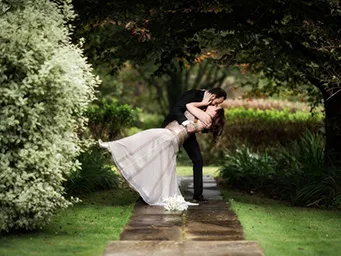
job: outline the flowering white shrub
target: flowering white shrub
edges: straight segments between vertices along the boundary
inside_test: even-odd
[[[80,141],[76,134],[82,131],[86,122],[83,113],[88,105],[94,98],[94,88],[99,82],[92,74],[92,69],[83,56],[80,47],[72,44],[70,38],[71,28],[68,24],[74,17],[74,13],[71,8],[70,1],[24,0],[0,1],[0,148],[0,230],[7,230],[21,228],[32,229],[42,226],[56,210],[69,206],[71,202],[64,198],[64,189],[62,183],[68,174],[80,167],[75,158],[80,152]]]

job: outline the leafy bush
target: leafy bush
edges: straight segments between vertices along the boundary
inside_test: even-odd
[[[59,209],[67,207],[72,203],[64,197],[63,182],[70,172],[79,168],[79,164],[75,159],[80,151],[80,142],[76,132],[83,131],[86,120],[83,115],[88,103],[94,99],[94,87],[98,82],[93,76],[80,48],[71,44],[70,29],[66,24],[71,21],[74,16],[71,5],[64,1],[33,0],[29,1],[0,1],[0,40],[1,44],[0,53],[0,142],[1,146],[0,157],[0,230],[5,230],[21,228],[31,229],[39,227],[49,221],[49,217]]]
[[[89,127],[91,135],[96,139],[100,138],[105,141],[112,140],[116,139],[122,132],[124,128],[132,127],[138,118],[138,111],[133,109],[127,104],[121,104],[116,100],[113,99],[109,100],[104,99],[97,104],[90,105],[87,110],[86,115],[89,120],[88,128]]]
[[[323,138],[319,135],[307,132],[299,141],[292,141],[289,147],[278,150],[271,156],[265,153],[260,155],[253,153],[245,146],[241,146],[241,149],[225,157],[223,166],[220,171],[220,175],[225,179],[227,183],[234,187],[249,191],[252,190],[257,190],[268,195],[287,200],[295,205],[306,206],[341,207],[341,170],[334,168],[326,168],[324,164],[324,147]]]
[[[294,205],[321,206],[341,206],[340,202],[336,202],[341,198],[341,170],[334,168],[325,168],[324,157],[324,140],[321,136],[308,132],[302,137],[301,140],[293,142],[289,149],[280,151],[278,155],[278,169],[281,175],[278,176],[278,181],[276,182],[282,190],[281,193],[291,201]]]
[[[137,111],[132,109],[129,105],[124,104],[124,105],[113,99],[109,100],[102,99],[99,103],[90,105],[85,113],[89,120],[88,125],[90,140],[95,139],[90,147],[86,149],[86,151],[81,153],[78,159],[81,165],[80,169],[72,173],[65,186],[69,195],[75,195],[83,193],[109,189],[118,187],[119,183],[119,177],[112,169],[112,162],[108,160],[107,152],[100,149],[96,140],[100,138],[106,141],[115,139],[120,135],[122,135],[123,130],[134,124],[137,118]],[[83,137],[87,137],[83,133]]]
[[[240,188],[252,190],[256,190],[260,187],[266,186],[273,178],[276,172],[275,170],[276,164],[275,160],[271,156],[267,154],[262,154],[252,153],[244,144],[240,148],[235,151],[233,155],[226,155],[223,163],[221,175],[228,183],[232,183]]]
[[[139,118],[140,122],[138,123],[138,127],[143,130],[154,128],[160,128],[163,120],[164,118],[163,116],[155,114],[141,113]]]
[[[239,108],[258,110],[279,110],[279,111],[283,110],[287,110],[293,113],[297,111],[302,111],[309,112],[310,109],[308,105],[304,103],[300,102],[294,102],[285,100],[263,99],[255,99],[249,98],[251,99],[228,99],[222,104],[224,104],[224,108],[233,109],[231,108],[236,108],[241,109]]]
[[[304,133],[307,130],[314,132],[318,131],[323,125],[322,116],[317,114],[313,116],[308,112],[299,111],[292,113],[287,110],[280,111],[276,110],[256,110],[239,108],[241,109],[231,109],[226,111],[226,125],[223,136],[223,143],[233,146],[234,141],[247,141],[249,147],[259,150],[269,147],[275,147],[279,145],[286,145],[291,140],[298,140]]]
[[[282,146],[288,145],[290,141],[294,141],[299,140],[306,131],[316,132],[320,130],[323,126],[322,116],[318,114],[312,116],[310,112],[304,111],[300,111],[292,112],[286,109],[282,111],[274,109],[260,110],[248,109],[242,108],[225,109],[226,122],[223,134],[218,140],[217,144],[212,144],[211,136],[198,134],[197,138],[200,145],[205,164],[219,164],[224,156],[226,151],[233,151],[237,149],[239,145],[244,144],[255,152],[263,153],[270,152]],[[180,160],[185,163],[186,158],[181,157]]]
[[[112,165],[109,165],[107,159],[100,149],[96,143],[90,147],[84,152],[82,152],[78,158],[81,164],[81,167],[82,168],[71,174],[65,186],[68,194],[75,195],[92,192],[96,191],[105,190],[118,187],[119,183],[119,177],[112,169]]]
[[[301,190],[306,184],[310,184],[315,180],[320,177],[324,170],[324,144],[322,136],[318,136],[307,131],[299,141],[292,141],[290,147],[287,149],[278,150],[277,157],[279,174],[276,182],[280,184],[282,189],[281,193],[286,195],[287,193],[290,200],[296,201],[297,192]]]

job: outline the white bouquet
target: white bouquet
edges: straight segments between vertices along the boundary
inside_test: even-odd
[[[169,211],[180,211],[187,210],[188,206],[191,205],[199,205],[187,202],[184,199],[181,195],[176,195],[172,197],[170,197],[164,200],[164,208]]]

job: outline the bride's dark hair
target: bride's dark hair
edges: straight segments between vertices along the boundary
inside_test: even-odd
[[[212,125],[210,129],[208,130],[212,133],[213,137],[213,142],[216,143],[217,139],[217,137],[221,135],[222,134],[225,122],[225,120],[224,109],[222,108],[217,110],[215,115],[212,119]]]

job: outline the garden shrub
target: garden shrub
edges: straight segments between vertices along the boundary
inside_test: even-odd
[[[157,114],[141,113],[140,116],[139,120],[138,127],[143,130],[155,128],[160,128],[164,118],[163,116]]]
[[[289,199],[294,205],[313,206],[341,206],[339,199],[341,198],[341,170],[336,168],[325,167],[324,150],[324,141],[322,136],[308,132],[299,140],[292,142],[291,146],[288,149],[284,149],[279,152],[277,157],[279,174],[277,177],[276,184],[278,184],[277,188],[281,188],[280,193]]]
[[[82,138],[92,141],[91,145],[88,147],[79,155],[78,160],[81,164],[81,168],[72,173],[65,185],[69,195],[76,195],[88,192],[111,189],[118,187],[120,180],[118,175],[113,170],[113,163],[107,151],[101,149],[98,145],[97,140],[100,138],[105,141],[114,140],[127,134],[127,128],[135,124],[138,111],[133,109],[128,105],[124,104],[120,104],[116,99],[103,99],[102,100],[92,104],[88,107],[85,114],[88,119],[88,133],[83,133]],[[122,134],[124,130],[124,135]]]
[[[198,134],[197,138],[200,145],[204,162],[207,165],[219,165],[226,151],[233,151],[237,149],[239,145],[244,144],[255,152],[264,153],[273,151],[282,146],[288,145],[292,141],[298,141],[306,131],[317,132],[323,127],[322,115],[318,114],[313,115],[307,111],[296,111],[269,109],[264,110],[250,109],[245,109],[244,107],[225,109],[226,123],[222,135],[218,140],[216,144],[213,144],[211,136],[206,134]],[[180,155],[180,162],[185,163],[189,163],[186,157],[186,153]]]
[[[239,145],[244,144],[252,150],[261,153],[265,153],[273,150],[279,147],[288,145],[290,141],[300,139],[307,130],[314,132],[319,131],[323,126],[322,116],[317,114],[312,116],[310,112],[302,111],[291,112],[285,109],[281,111],[275,109],[269,110],[262,110],[246,109],[242,107],[240,108],[225,109],[226,122],[224,130],[216,145],[212,144],[211,136],[203,135],[197,135],[198,140],[203,154],[204,163],[216,165],[220,163],[225,151],[233,151],[237,149]]]
[[[287,147],[283,147],[274,152],[271,156],[266,153],[255,153],[243,145],[237,150],[232,153],[226,155],[221,169],[220,174],[230,186],[247,191],[256,191],[278,198],[289,201],[294,205],[305,206],[332,207],[341,207],[341,170],[336,168],[326,168],[324,161],[324,145],[322,136],[314,133],[306,132],[300,140],[294,141]]]
[[[252,153],[244,144],[240,148],[235,151],[233,155],[226,155],[222,166],[223,172],[221,172],[223,178],[229,183],[231,183],[240,188],[245,189],[252,190],[256,190],[265,186],[272,180],[275,173],[276,163],[272,157],[266,153],[262,154]]]
[[[297,140],[308,130],[314,132],[316,132],[323,127],[323,120],[321,115],[315,114],[313,117],[310,112],[298,111],[293,113],[288,110],[256,110],[250,109],[239,108],[235,109],[230,109],[226,110],[226,124],[222,139],[223,139],[222,143],[233,148],[234,141],[246,142],[249,147],[260,151],[269,147],[276,147],[280,145],[285,145],[292,140]]]
[[[236,108],[241,109],[239,108],[258,110],[276,110],[280,111],[283,110],[287,110],[290,112],[294,113],[298,111],[300,111],[309,112],[310,108],[308,105],[302,102],[294,102],[286,100],[266,99],[256,99],[251,98],[247,99],[229,99],[225,100],[223,104],[224,108],[231,109]]]
[[[115,188],[119,186],[120,179],[118,173],[114,172],[112,163],[108,162],[107,152],[100,149],[97,143],[95,143],[79,155],[78,159],[81,164],[81,168],[71,174],[65,185],[66,190],[69,195],[76,195]]]
[[[71,172],[79,168],[79,163],[76,158],[80,151],[80,140],[77,136],[77,132],[81,132],[85,128],[86,120],[83,115],[85,110],[94,97],[94,87],[99,83],[92,74],[92,70],[83,56],[80,47],[71,44],[69,22],[73,19],[74,13],[71,8],[70,1],[24,0],[0,2],[0,40],[1,44],[0,53],[0,146],[0,230],[7,230],[20,228],[33,229],[41,226],[48,222],[51,215],[59,209],[69,206],[71,202],[64,197],[64,189],[62,184]]]
[[[134,109],[126,104],[120,104],[117,100],[113,99],[109,100],[103,99],[96,104],[93,104],[87,109],[86,114],[89,120],[88,125],[91,135],[96,139],[100,138],[104,141],[108,141],[116,139],[120,136],[122,136],[123,129],[131,127],[137,122],[138,118],[138,110]]]

